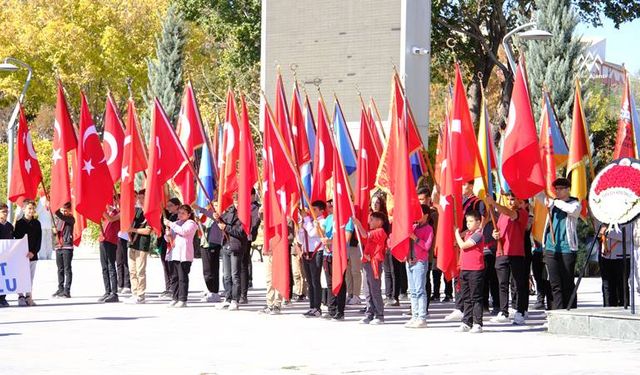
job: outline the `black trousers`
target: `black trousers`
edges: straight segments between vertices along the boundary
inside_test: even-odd
[[[530,280],[529,275],[530,277],[531,264],[532,258],[531,251],[525,249],[524,263],[524,267],[526,271],[527,277],[526,275],[527,281],[527,293],[529,292]],[[513,273],[511,273],[510,282],[511,304],[511,308],[517,309],[516,303],[518,290],[517,289],[516,284]],[[525,310],[528,311],[528,304]]]
[[[624,268],[626,268],[626,274],[629,275],[629,262],[626,262],[622,259],[607,259],[600,256],[600,267],[602,282],[603,306],[607,307],[614,306],[624,306],[625,296],[624,276],[625,272]],[[626,297],[628,298],[628,289]]]
[[[395,281],[394,285],[397,285],[396,290],[394,290],[394,295],[396,299],[401,294],[407,295],[408,289],[408,280],[407,275],[406,266],[405,262],[398,261],[395,257],[392,256],[393,265],[394,269],[394,275]]]
[[[499,288],[497,275],[495,267],[496,257],[494,254],[484,254],[484,262],[485,266],[483,282],[483,307],[487,309],[491,308],[497,311],[499,308],[500,297],[499,296]],[[489,304],[489,296],[491,296],[492,304]]]
[[[390,300],[398,297],[394,294],[395,288],[395,268],[393,265],[393,257],[388,249],[385,254],[385,258],[383,264],[383,268],[385,284],[385,297]]]
[[[201,248],[201,255],[204,279],[207,289],[211,293],[219,293],[220,269],[219,265],[220,263],[220,253],[221,245],[210,245],[210,248]]]
[[[436,267],[437,262],[437,258],[434,258],[433,265],[433,297],[439,299],[440,297],[441,280],[443,279],[443,275],[441,270]],[[446,278],[444,281],[445,286],[444,289],[445,297],[452,298],[453,294],[453,288],[452,281],[446,281]]]
[[[482,325],[483,307],[482,300],[483,296],[484,278],[484,273],[483,269],[478,271],[461,271],[459,281],[461,285],[461,290],[463,305],[463,317],[462,322],[469,326],[476,324]]]
[[[574,277],[576,258],[576,253],[571,253],[563,254],[549,251],[544,251],[544,259],[549,277],[551,292],[553,298],[552,309],[562,309],[567,307],[575,286]],[[577,299],[571,307],[575,308],[577,304]]]
[[[241,248],[239,251],[233,251],[226,248],[222,248],[223,264],[223,283],[225,291],[225,297],[227,302],[234,301],[238,302],[241,294],[241,290],[240,279],[242,259],[244,255],[244,253]]]
[[[324,257],[324,261],[323,265],[326,278],[327,288],[327,304],[330,316],[334,316],[338,314],[344,314],[346,302],[346,283],[344,280],[344,274],[343,277],[343,281],[340,289],[337,295],[334,295],[332,291],[333,290],[332,277],[332,264],[333,256]]]
[[[171,281],[173,293],[173,301],[180,301],[185,302],[187,301],[189,285],[189,274],[192,262],[184,261],[186,262],[175,261],[171,261],[170,265],[172,268],[172,276]]]
[[[547,306],[550,307],[552,299],[548,277],[544,264],[543,253],[541,252],[534,252],[532,255],[532,259],[531,266],[533,275],[536,285],[537,302],[544,304],[546,298]]]
[[[241,287],[241,297],[247,298],[248,291],[250,282],[252,280],[251,275],[251,255],[250,251],[251,249],[251,245],[248,241],[243,250],[243,255],[241,263],[240,283]]]
[[[322,251],[317,251],[313,256],[308,259],[303,256],[303,264],[304,274],[307,281],[308,289],[307,293],[309,300],[310,309],[321,309],[322,294],[321,273],[323,265],[323,255]]]
[[[166,244],[159,247],[160,253],[160,258],[163,269],[163,271],[165,282],[165,292],[173,294],[172,283],[172,269],[171,262],[166,260],[167,249]]]
[[[128,241],[119,237],[116,252],[116,256],[117,274],[118,288],[131,288],[129,268],[128,265]]]
[[[73,250],[69,249],[57,249],[56,252],[56,262],[58,273],[58,291],[61,292],[69,293],[72,281],[72,266]]]
[[[495,266],[499,284],[500,310],[505,316],[509,316],[508,311],[509,306],[510,278],[511,274],[513,274],[517,291],[516,306],[516,310],[520,313],[524,315],[528,305],[528,271],[525,267],[526,264],[524,256],[501,256],[496,258],[496,264]]]
[[[117,245],[104,241],[100,242],[100,257],[103,279],[105,290],[105,294],[116,294],[117,292],[118,282],[116,268]]]
[[[457,310],[463,311],[464,309],[464,296],[462,292],[462,288],[460,280],[460,277],[453,279],[454,284],[455,296],[455,306]]]

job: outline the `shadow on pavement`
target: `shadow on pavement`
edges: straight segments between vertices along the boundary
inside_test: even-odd
[[[103,317],[89,318],[67,319],[56,319],[44,320],[22,321],[4,322],[0,322],[0,325],[29,324],[30,323],[47,323],[66,322],[77,321],[100,320],[134,320],[143,319],[156,318],[156,316],[142,316],[138,317]],[[1,337],[4,334],[0,334]]]

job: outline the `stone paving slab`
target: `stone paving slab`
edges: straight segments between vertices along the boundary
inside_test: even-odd
[[[261,262],[254,262],[256,289],[250,291],[250,303],[237,312],[219,311],[211,304],[198,302],[204,286],[199,259],[192,266],[189,308],[168,310],[165,303],[154,298],[163,286],[161,265],[158,259],[148,259],[149,302],[145,305],[99,304],[95,302],[103,290],[98,259],[74,260],[74,280],[71,300],[48,299],[56,284],[55,261],[40,261],[36,273],[34,295],[39,306],[28,308],[15,307],[0,309],[0,374],[338,374],[342,373],[385,374],[637,374],[640,355],[640,343],[551,335],[541,325],[546,321],[544,312],[532,311],[526,327],[491,324],[485,318],[485,332],[480,335],[452,332],[458,324],[442,321],[442,317],[451,311],[453,304],[435,303],[430,310],[429,329],[412,330],[401,327],[407,318],[401,315],[408,310],[408,304],[386,310],[387,322],[384,326],[364,326],[357,323],[361,316],[357,307],[348,307],[346,322],[335,322],[303,318],[300,314],[308,308],[304,302],[285,307],[281,316],[263,316],[256,313],[263,305],[264,292],[263,269]],[[601,300],[599,279],[587,279],[578,298],[581,306],[597,306]],[[15,306],[15,296],[10,296],[10,302]]]

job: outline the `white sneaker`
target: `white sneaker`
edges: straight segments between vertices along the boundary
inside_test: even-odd
[[[420,319],[418,319],[414,324],[412,328],[426,328],[427,326],[427,324],[426,320]]]
[[[359,296],[355,295],[352,297],[351,297],[347,303],[349,305],[358,305],[362,303],[362,302]]]
[[[183,308],[187,307],[187,303],[183,301],[179,301],[173,306],[176,308]]]
[[[418,320],[411,319],[405,323],[404,326],[406,328],[414,328],[417,321]]]
[[[468,332],[472,329],[468,325],[463,323],[457,329],[456,327],[456,332]]]
[[[221,301],[219,294],[215,293],[208,293],[207,295],[202,298],[201,302],[213,303],[217,303]]]
[[[172,300],[167,306],[168,308],[172,308],[175,307],[178,302],[179,301]]]
[[[220,310],[225,310],[229,308],[230,307],[230,303],[226,301],[220,303],[215,307]]]
[[[454,309],[450,314],[444,317],[444,320],[447,321],[460,321],[463,317],[463,312],[457,309]]]
[[[506,317],[501,311],[497,316],[493,317],[490,321],[493,323],[508,323],[509,321],[508,317]]]
[[[384,320],[378,318],[374,318],[376,319],[371,320],[370,325],[382,325],[384,324]]]
[[[137,304],[138,298],[137,296],[133,295],[132,296],[128,298],[123,302],[126,304]]]
[[[121,294],[131,294],[132,292],[130,288],[123,288]]]
[[[472,333],[482,333],[483,331],[482,326],[481,326],[478,324],[473,324],[473,326],[469,332]]]
[[[508,309],[509,315],[510,316],[514,316],[516,314],[517,310],[511,307]]]
[[[514,317],[513,324],[516,325],[525,325],[525,318],[521,313],[517,312]]]
[[[231,311],[235,311],[239,310],[238,303],[235,301],[231,301],[231,302],[228,307],[228,310]]]

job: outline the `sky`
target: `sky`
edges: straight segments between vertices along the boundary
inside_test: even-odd
[[[640,18],[630,22],[621,24],[619,29],[616,29],[613,24],[609,19],[605,19],[602,27],[594,28],[593,26],[585,24],[579,24],[577,28],[577,34],[592,37],[602,37],[606,38],[606,60],[610,62],[620,64],[624,63],[628,70],[636,75],[640,70],[640,49],[638,46],[638,39],[640,35]]]

